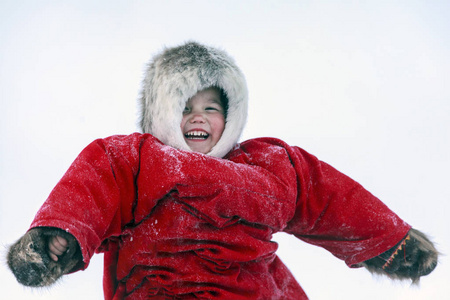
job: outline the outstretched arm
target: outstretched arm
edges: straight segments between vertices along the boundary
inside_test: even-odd
[[[29,231],[10,248],[8,254],[8,265],[20,283],[29,286],[47,286],[52,284],[63,275],[81,269],[86,268],[92,255],[108,237],[119,235],[121,226],[131,220],[131,209],[135,198],[134,187],[134,177],[138,167],[133,159],[138,160],[138,155],[130,155],[130,152],[139,153],[134,147],[139,144],[139,137],[133,135],[127,139],[114,138],[122,147],[109,148],[100,140],[94,142],[84,149],[73,163],[37,213]]]
[[[359,267],[364,266],[372,272],[384,274],[392,278],[403,279],[410,279],[414,282],[433,271],[437,264],[438,258],[438,253],[433,244],[426,235],[408,225],[378,199],[353,180],[300,148],[286,146],[298,177],[300,189],[294,216],[289,222],[286,231],[309,243],[320,246],[328,250],[334,255],[343,260],[351,267]]]

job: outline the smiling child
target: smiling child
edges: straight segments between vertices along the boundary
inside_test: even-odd
[[[289,270],[276,255],[277,245],[271,238],[275,232],[286,232],[298,239],[324,248],[351,267],[362,267],[395,278],[417,281],[436,267],[438,252],[424,234],[414,229],[358,183],[299,147],[291,146],[276,138],[261,138],[238,142],[246,121],[248,100],[245,78],[231,57],[222,50],[192,42],[166,49],[154,57],[147,69],[140,101],[142,133],[98,139],[83,150],[40,208],[27,233],[9,249],[8,263],[19,282],[29,286],[49,286],[63,275],[87,268],[92,254],[104,252],[104,299],[307,299],[306,295]]]

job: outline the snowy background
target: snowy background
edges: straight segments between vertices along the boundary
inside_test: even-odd
[[[165,45],[174,46],[191,39],[226,49],[235,59],[247,77],[250,94],[250,111],[244,139],[261,136],[275,136],[309,151],[361,183],[413,226],[431,235],[442,253],[450,254],[450,194],[449,190],[450,150],[450,34],[450,1],[210,1],[37,1],[1,0],[0,5],[0,237],[1,254],[0,275],[3,299],[102,299],[102,255],[95,256],[88,270],[66,277],[53,288],[34,290],[20,286],[5,266],[6,248],[26,231],[35,213],[78,153],[94,138],[136,132],[137,101],[145,63]],[[435,272],[422,279],[420,288],[375,277],[362,269],[352,270],[324,250],[304,243],[291,236],[282,234],[274,236],[280,245],[279,254],[312,299],[450,299],[450,258],[443,255]]]

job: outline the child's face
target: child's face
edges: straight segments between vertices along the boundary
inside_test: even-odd
[[[181,124],[181,128],[185,141],[192,150],[198,152],[205,154],[209,152],[212,148],[219,140],[224,130],[225,126],[224,109],[221,101],[219,89],[215,88],[207,88],[207,89],[200,91],[187,101],[184,111]]]

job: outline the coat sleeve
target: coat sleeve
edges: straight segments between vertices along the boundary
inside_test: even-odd
[[[129,136],[115,136],[105,139],[100,139],[91,143],[81,152],[55,187],[37,213],[30,227],[56,227],[71,233],[77,240],[80,246],[85,264],[83,268],[87,267],[90,259],[94,253],[106,239],[119,236],[123,226],[132,220],[132,209],[136,193],[134,179],[139,170],[139,147],[142,142],[142,137],[136,134]]]
[[[374,257],[393,247],[406,236],[411,226],[407,224],[378,199],[356,182],[329,165],[319,160],[314,156],[299,148],[286,146],[297,176],[299,191],[296,203],[295,214],[283,231],[294,235],[300,239],[312,244],[323,247],[339,258],[345,261],[348,266],[357,268],[359,263]]]

